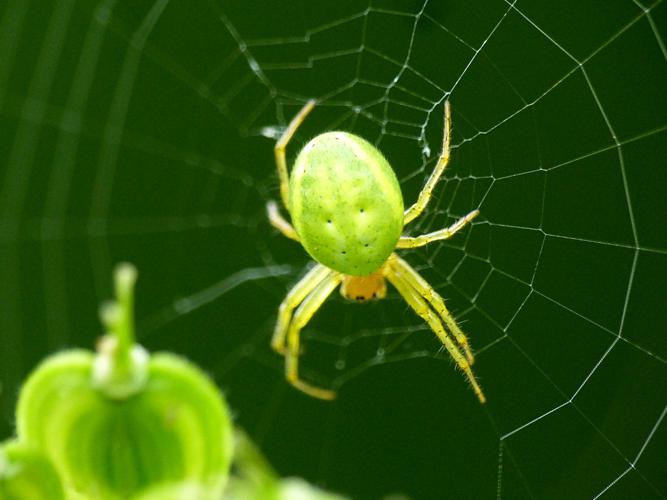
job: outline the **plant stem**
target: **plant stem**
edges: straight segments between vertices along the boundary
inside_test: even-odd
[[[95,385],[104,392],[107,396],[118,399],[126,398],[142,389],[146,379],[148,354],[142,348],[135,343],[134,322],[134,287],[137,277],[137,272],[135,267],[128,263],[118,264],[114,272],[114,284],[116,300],[103,305],[100,312],[101,319],[107,330],[107,334],[98,346],[94,378]]]
[[[116,344],[114,352],[115,363],[118,370],[128,375],[132,368],[131,351],[135,344],[134,323],[134,288],[137,276],[136,268],[130,264],[124,263],[117,266],[114,273],[115,289],[118,310],[114,332],[116,337]]]

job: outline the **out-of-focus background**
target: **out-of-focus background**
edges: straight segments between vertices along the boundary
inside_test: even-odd
[[[667,384],[665,317],[667,270],[667,233],[664,226],[667,146],[667,3],[660,1],[365,1],[115,0],[73,1],[5,0],[0,11],[0,438],[11,435],[15,399],[22,379],[47,354],[69,346],[92,346],[100,332],[97,305],[110,296],[111,266],[125,259],[140,269],[137,311],[140,341],[150,349],[181,352],[205,368],[226,393],[238,423],[247,429],[282,475],[295,475],[362,500],[400,493],[414,499],[471,498],[664,498]],[[402,253],[445,297],[477,350],[476,372],[489,399],[482,407],[435,337],[392,290],[383,302],[358,306],[334,294],[304,332],[303,374],[311,381],[340,391],[335,403],[316,401],[293,390],[284,382],[282,359],[268,348],[278,304],[310,263],[304,249],[276,233],[266,222],[264,203],[279,196],[271,148],[285,125],[309,97],[321,101],[288,148],[289,162],[308,138],[331,128],[352,131],[376,144],[394,166],[409,204],[415,197],[435,163],[440,148],[443,101],[451,99],[453,114],[453,158],[425,214],[408,228],[409,235],[432,231],[477,207],[482,212],[473,225],[449,241]]]

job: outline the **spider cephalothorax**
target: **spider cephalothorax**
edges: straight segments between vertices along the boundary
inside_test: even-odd
[[[289,177],[287,170],[284,148],[316,102],[310,100],[292,121],[274,147],[283,203],[290,213],[293,226],[281,216],[277,204],[271,200],[267,205],[270,223],[286,236],[300,242],[317,263],[290,291],[280,306],[272,343],[273,348],[286,356],[286,378],[295,387],[312,396],[324,399],[334,399],[334,391],[316,387],[300,379],[298,372],[300,332],[334,289],[340,285],[343,297],[359,302],[384,298],[386,294],[386,280],[390,282],[417,314],[426,321],[466,376],[480,401],[485,403],[485,398],[470,368],[474,360],[467,339],[446,307],[442,298],[415,270],[393,251],[397,248],[413,248],[450,237],[479,214],[475,209],[449,227],[416,237],[401,236],[404,226],[421,214],[430,199],[433,190],[449,160],[450,105],[445,101],[445,122],[442,155],[415,203],[405,211],[400,187],[393,170],[385,158],[372,144],[355,135],[338,131],[321,134],[310,141],[299,153]]]
[[[343,275],[340,290],[342,296],[351,301],[364,302],[371,300],[384,298],[386,295],[386,281],[384,276],[385,270],[383,265],[380,269],[368,275],[363,276]]]

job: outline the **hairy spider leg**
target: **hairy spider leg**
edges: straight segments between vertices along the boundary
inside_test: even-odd
[[[296,241],[300,241],[298,235],[292,225],[280,214],[278,206],[274,200],[271,200],[266,203],[267,214],[271,225],[282,233],[286,237]]]
[[[323,280],[334,272],[320,264],[316,264],[313,268],[309,270],[301,280],[295,285],[294,285],[280,305],[277,319],[271,343],[273,349],[282,354],[284,354],[285,342],[294,309],[302,303],[307,296],[311,294]]]
[[[404,212],[404,224],[408,224],[420,215],[430,200],[433,191],[441,175],[449,162],[450,154],[450,145],[451,113],[449,101],[445,101],[444,108],[444,122],[443,143],[442,152],[434,169],[421,192],[420,193],[416,202]]]
[[[389,260],[389,264],[395,273],[399,275],[432,306],[442,319],[449,330],[454,336],[464,353],[467,360],[471,366],[474,362],[474,357],[471,351],[468,340],[466,336],[459,327],[450,311],[446,307],[443,299],[421,275],[405,261],[393,253]]]
[[[300,379],[298,372],[299,347],[300,343],[300,331],[310,320],[335,288],[340,284],[343,276],[338,273],[330,272],[320,283],[303,301],[294,314],[289,328],[287,341],[288,345],[286,356],[286,378],[294,387],[309,395],[320,399],[329,400],[334,399],[336,395],[334,391],[320,388],[312,385]]]
[[[479,210],[474,210],[458,220],[450,226],[436,231],[415,237],[401,236],[397,244],[396,248],[413,248],[423,246],[434,241],[448,239],[468,224],[479,214]]]
[[[286,146],[289,142],[298,128],[315,105],[316,101],[312,99],[305,104],[299,112],[292,120],[274,147],[274,152],[280,183],[281,198],[286,209],[289,210],[289,179],[285,153]]]
[[[460,369],[464,372],[480,402],[485,403],[486,399],[472,371],[469,363],[454,343],[445,329],[437,314],[429,307],[420,293],[411,286],[404,276],[398,274],[392,266],[387,266],[386,277],[399,292],[416,313],[425,320],[436,334],[443,344]]]

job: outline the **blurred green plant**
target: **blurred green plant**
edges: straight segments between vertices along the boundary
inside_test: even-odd
[[[10,440],[0,445],[0,500],[60,500],[64,498],[64,492],[59,476],[50,461],[39,451],[15,440]]]
[[[217,388],[203,372],[184,359],[169,353],[150,355],[135,342],[132,309],[136,270],[128,264],[122,264],[115,271],[116,301],[103,306],[101,317],[109,333],[99,341],[96,353],[83,350],[70,350],[50,356],[31,374],[20,392],[17,413],[17,432],[20,441],[40,450],[51,459],[67,487],[82,494],[101,499],[127,498],[149,487],[166,482],[194,481],[213,492],[221,492],[226,482],[231,461],[232,427],[226,404]]]
[[[234,433],[226,402],[213,382],[196,366],[183,358],[171,353],[150,354],[135,342],[133,310],[136,269],[129,264],[120,264],[114,274],[116,299],[101,307],[101,318],[108,332],[98,343],[96,352],[79,349],[63,351],[44,360],[30,375],[20,391],[16,416],[18,438],[0,447],[0,500],[119,499],[158,500],[346,500],[340,496],[322,491],[297,478],[281,479],[242,430]],[[229,479],[233,455],[234,475]]]
[[[235,435],[234,454],[234,474],[231,478],[223,496],[223,500],[253,499],[261,500],[347,500],[344,497],[321,490],[298,478],[280,478],[259,450],[243,431],[237,430]]]

